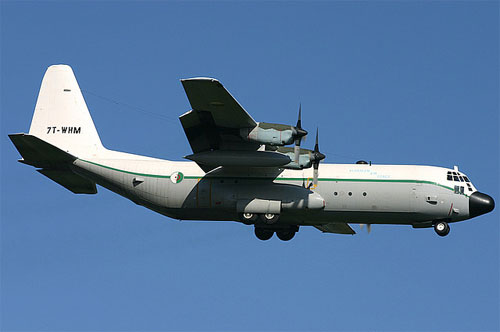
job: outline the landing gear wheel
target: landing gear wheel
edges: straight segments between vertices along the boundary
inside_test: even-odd
[[[255,227],[255,234],[257,238],[264,241],[268,240],[273,236],[274,232],[274,231],[267,229],[259,227]]]
[[[240,220],[245,224],[249,225],[254,224],[257,219],[258,219],[258,215],[253,213],[240,213],[239,216]]]
[[[439,222],[437,222],[434,226],[435,231],[438,235],[443,237],[449,234],[450,230],[450,228],[447,222],[441,221]]]
[[[295,231],[288,230],[286,231],[277,231],[276,234],[279,239],[283,241],[287,241],[291,240],[294,236],[295,235]]]
[[[279,214],[266,213],[260,215],[260,218],[263,223],[267,225],[271,225],[275,224],[278,220],[279,218]]]

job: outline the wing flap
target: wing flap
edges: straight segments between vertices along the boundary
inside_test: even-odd
[[[327,223],[329,224],[317,225],[313,226],[325,233],[347,234],[349,234],[353,235],[357,233],[346,223]]]
[[[209,115],[205,114],[205,117],[199,115],[204,113],[192,110],[180,116],[180,120],[193,152],[197,153],[205,151],[215,150],[219,149],[220,143],[220,136],[215,125],[213,120]]]

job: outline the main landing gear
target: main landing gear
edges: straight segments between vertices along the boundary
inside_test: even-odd
[[[257,238],[264,241],[268,240],[273,236],[274,232],[273,230],[263,228],[259,227],[255,227],[255,234]]]
[[[240,213],[239,216],[240,220],[244,223],[248,225],[254,224],[255,222],[259,221],[266,225],[273,225],[277,223],[279,219],[280,215],[279,214],[267,213],[263,214],[247,213]]]
[[[278,220],[279,218],[279,214],[266,213],[260,215],[260,218],[263,223],[267,225],[271,225],[275,224]]]
[[[292,239],[295,235],[299,228],[298,226],[292,226],[285,228],[277,228],[275,229],[256,226],[255,229],[255,234],[257,238],[264,241],[267,240],[271,239],[275,232],[277,236],[280,240],[284,241],[288,241]]]
[[[447,222],[443,221],[437,221],[434,225],[434,229],[435,231],[438,235],[443,237],[449,234],[450,230],[450,228]]]
[[[255,223],[257,221],[258,217],[258,215],[253,213],[240,213],[239,216],[240,220],[245,224],[247,225],[251,225]]]
[[[297,226],[290,226],[277,224],[279,220],[280,216],[279,214],[267,213],[263,214],[249,213],[240,213],[239,218],[244,224],[249,225],[255,225],[255,234],[258,239],[265,241],[271,239],[275,233],[280,240],[284,241],[288,241],[292,239],[298,231],[299,227]]]

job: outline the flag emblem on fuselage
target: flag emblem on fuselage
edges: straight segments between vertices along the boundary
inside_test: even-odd
[[[175,172],[171,174],[170,179],[175,185],[175,183],[179,183],[183,180],[184,176],[183,173],[179,172]]]

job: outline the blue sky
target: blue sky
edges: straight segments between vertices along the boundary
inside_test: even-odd
[[[381,164],[425,164],[451,167],[458,164],[479,190],[499,199],[499,5],[498,1],[268,2],[52,2],[2,1],[1,8],[1,329],[38,331],[81,330],[272,330],[499,331],[499,211],[453,225],[449,237],[439,238],[432,229],[417,230],[404,226],[373,226],[371,234],[361,231],[356,236],[328,235],[303,227],[292,242],[256,240],[252,228],[235,223],[205,222],[179,222],[154,213],[100,187],[98,195],[76,196],[37,173],[34,169],[16,162],[19,156],[6,134],[28,131],[42,76],[48,65],[62,63],[72,65],[104,145],[111,149],[177,160],[191,152],[177,117],[190,108],[179,79],[196,76],[217,77],[257,121],[295,123],[298,104],[302,103],[304,127],[310,131],[319,126],[321,151],[327,155],[326,162],[349,163],[363,158]]]

